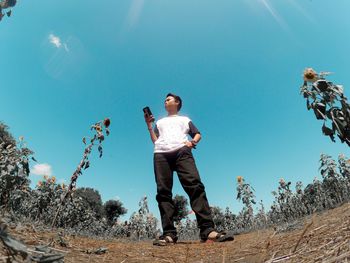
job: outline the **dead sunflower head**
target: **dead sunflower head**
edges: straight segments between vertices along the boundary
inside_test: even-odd
[[[243,177],[241,176],[237,176],[237,181],[240,185],[243,181]]]
[[[107,129],[109,127],[110,123],[110,119],[109,118],[105,118],[103,122],[104,125]]]
[[[95,129],[97,132],[101,132],[102,130],[101,126],[99,125],[95,125]]]
[[[314,81],[318,80],[318,75],[316,71],[315,71],[311,68],[307,68],[304,70],[303,77],[304,81],[311,82],[316,82]]]

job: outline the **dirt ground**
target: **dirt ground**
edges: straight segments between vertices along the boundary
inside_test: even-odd
[[[288,231],[276,229],[263,230],[235,236],[235,240],[231,242],[219,243],[179,242],[175,245],[164,247],[153,246],[152,241],[134,242],[123,240],[100,240],[74,236],[64,236],[61,243],[57,232],[41,232],[29,226],[8,230],[11,235],[25,242],[28,247],[47,244],[59,253],[65,254],[64,262],[116,262],[120,263],[143,262],[186,262],[190,263],[209,262],[247,262],[251,263],[258,262],[328,262],[347,262],[350,257],[350,202],[337,208],[303,219]],[[4,248],[0,246],[0,261],[5,262],[6,256]],[[93,253],[100,248],[107,248],[105,252],[99,255]]]

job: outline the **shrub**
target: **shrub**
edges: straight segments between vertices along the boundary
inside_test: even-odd
[[[127,213],[127,209],[123,206],[123,203],[119,200],[108,200],[104,205],[104,209],[106,217],[110,225],[113,225],[121,215],[123,215]]]
[[[99,219],[103,217],[104,215],[104,208],[103,206],[101,197],[98,191],[94,189],[89,187],[85,188],[81,188],[77,188],[75,192],[75,196],[78,197],[82,198],[82,202],[84,203],[84,206],[90,209],[95,212],[96,218]]]

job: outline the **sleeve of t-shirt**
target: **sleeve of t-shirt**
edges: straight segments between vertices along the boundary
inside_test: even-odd
[[[189,121],[189,133],[188,133],[193,139],[196,134],[200,134],[200,132],[197,128],[193,123],[192,121]]]
[[[159,137],[159,131],[157,125],[157,123],[154,128],[154,132],[157,137]]]

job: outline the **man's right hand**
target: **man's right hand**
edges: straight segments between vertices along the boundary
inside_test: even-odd
[[[150,114],[150,116],[145,113],[144,115],[145,121],[147,125],[148,129],[149,130],[152,142],[155,143],[156,140],[158,139],[157,136],[153,130],[152,126],[152,122],[156,121],[155,120],[155,119],[152,114],[151,116]]]
[[[150,115],[150,116],[145,113],[144,115],[145,121],[147,125],[149,128],[152,127],[152,122],[156,121],[155,120],[154,116],[152,115]]]

